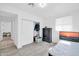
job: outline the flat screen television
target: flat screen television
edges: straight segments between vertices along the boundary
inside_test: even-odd
[[[71,32],[61,31],[60,30],[59,35],[60,40],[65,40],[75,42],[79,42],[79,32]]]

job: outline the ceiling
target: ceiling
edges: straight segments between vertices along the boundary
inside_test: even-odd
[[[15,8],[19,8],[21,10],[29,13],[32,14],[36,15],[43,18],[55,17],[59,17],[64,16],[70,14],[79,10],[79,3],[48,3],[46,7],[42,8],[37,6],[32,7],[30,6],[26,3],[13,3],[7,4],[7,3],[4,5],[11,5],[15,7]]]

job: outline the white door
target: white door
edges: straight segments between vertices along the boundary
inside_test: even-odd
[[[33,42],[33,22],[31,21],[29,21],[25,19],[26,20],[22,20],[22,45],[24,45],[29,44]]]

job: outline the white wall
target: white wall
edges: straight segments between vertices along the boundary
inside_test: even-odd
[[[18,15],[17,24],[18,27],[17,27],[18,29],[16,30],[17,31],[17,37],[16,37],[17,38],[16,41],[17,42],[16,45],[17,45],[17,48],[21,48],[23,44],[21,44],[23,40],[23,39],[21,39],[21,34],[23,33],[21,31],[22,31],[22,20],[24,18],[24,19],[32,20],[32,21],[39,22],[41,23],[41,28],[42,28],[43,24],[42,24],[42,19],[37,16],[33,15],[33,14],[30,14],[28,12],[25,12],[21,10],[18,8],[15,7],[15,6],[12,6],[7,4],[2,4],[0,5],[0,9],[1,11],[6,11],[6,12],[12,13]],[[42,33],[42,29],[41,29],[41,31],[40,31],[40,35]],[[11,16],[12,16],[12,15]]]
[[[79,12],[75,12],[75,13],[70,14],[70,16],[66,16],[56,19],[56,23],[55,27],[56,31],[55,33],[57,33],[55,37],[55,38],[59,40],[59,36],[57,35],[59,35],[59,31],[68,31],[75,32],[79,32]],[[56,36],[57,36],[57,37],[56,38]]]
[[[56,26],[55,24],[56,28],[55,27],[56,31],[72,31],[73,30],[72,17],[73,16],[66,16],[64,17],[63,17],[56,19]]]
[[[1,33],[6,32],[11,32],[11,22],[9,22],[5,21],[6,22],[2,21],[4,22],[1,22]]]
[[[28,15],[23,12],[23,14],[18,16],[19,17],[18,20],[18,41],[19,39],[18,44],[18,48],[21,48],[23,45],[28,44],[25,40],[21,39],[22,37],[21,36],[23,28],[22,27],[22,23],[23,19],[26,19],[27,21],[38,22],[40,23],[40,36],[42,36],[42,26],[43,28],[42,19],[41,18],[34,16],[30,16],[30,14],[28,18]],[[29,33],[30,31],[31,33],[32,34],[34,33],[32,32],[31,31],[34,29],[30,29],[32,30],[27,32]],[[31,40],[34,38],[30,37],[28,38],[28,42],[29,42],[29,38],[31,38]],[[27,43],[22,43],[22,41],[25,41]],[[31,44],[33,41],[30,41]],[[30,25],[29,23],[28,27]],[[30,18],[31,18],[31,19],[30,20]],[[32,27],[32,26],[31,25],[31,27]],[[30,35],[31,36],[30,34],[29,37]]]
[[[72,19],[73,17],[72,21],[73,20],[72,24],[73,22],[73,31],[79,32],[79,12],[74,13],[72,16],[73,16]]]
[[[63,17],[58,18],[52,17],[51,17],[47,19],[45,19],[44,23],[44,27],[46,25],[51,28],[52,28],[52,41],[55,42],[53,43],[58,42],[59,38],[59,34],[58,36],[60,30],[61,31],[72,31],[79,32],[79,12],[75,12],[73,13]],[[62,14],[62,16],[63,16],[63,15]]]
[[[19,25],[18,29],[18,33],[19,37],[18,36],[19,40],[18,44],[19,44],[18,48],[20,48],[24,45],[29,44],[33,42],[33,35],[34,27],[33,29],[34,25],[34,22],[40,22],[41,26],[40,24],[40,36],[42,36],[42,23],[43,22],[39,21],[30,20],[26,18],[20,18],[18,22],[18,27]]]
[[[11,33],[12,33],[11,37],[14,41],[14,42],[17,47],[18,42],[17,39],[18,33],[18,29],[17,31],[18,27],[17,23],[18,25],[17,18],[18,20],[17,16],[15,17],[13,17],[11,23]]]
[[[70,31],[79,32],[79,22],[78,24],[79,20],[79,14],[77,13],[70,16],[67,16],[56,19],[56,30],[59,31]]]
[[[47,18],[43,18],[43,27],[47,26],[49,28],[54,28],[55,20],[55,18],[51,18],[49,17]]]
[[[57,42],[59,37],[58,33],[55,28],[56,22],[56,18],[54,17],[49,17],[47,18],[43,18],[43,22],[44,26],[43,27],[47,26],[48,28],[52,28],[52,42],[56,43]]]
[[[59,31],[72,31],[73,29],[73,22],[72,24],[73,20],[72,22],[72,16],[64,16],[66,17],[57,18],[55,22],[55,27],[53,28],[55,28],[53,32],[53,42],[56,43],[59,41]]]

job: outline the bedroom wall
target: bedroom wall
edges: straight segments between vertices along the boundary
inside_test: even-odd
[[[56,25],[55,25],[56,32],[55,33],[58,33],[56,34],[55,38],[57,38],[59,40],[59,37],[58,34],[59,34],[59,31],[71,31],[71,32],[79,32],[79,12],[78,11],[71,14],[69,16],[66,16],[56,19]],[[57,37],[56,37],[57,36]]]
[[[42,29],[43,23],[42,25],[42,19],[37,16],[36,16],[32,14],[27,13],[29,12],[25,12],[21,10],[18,8],[17,8],[14,6],[9,5],[5,4],[0,4],[0,10],[3,11],[11,13],[18,15],[17,23],[17,27],[18,25],[16,32],[17,30],[16,37],[17,35],[16,40],[16,42],[17,48],[21,48],[22,46],[23,45],[21,41],[24,39],[21,39],[21,35],[22,31],[21,33],[22,29],[22,25],[21,27],[22,23],[22,19],[26,19],[31,20],[36,22],[40,22],[41,23],[41,27]],[[43,30],[41,29],[40,33],[41,36],[42,31]],[[31,39],[32,39],[32,38],[31,37]]]
[[[56,29],[55,27],[56,31],[72,31],[73,30],[72,26],[73,28],[72,20],[73,22],[72,17],[73,16],[67,16],[63,17],[56,19]]]
[[[72,21],[73,26],[73,31],[79,32],[79,12],[77,12],[72,15],[73,17],[72,16],[73,22]]]
[[[44,26],[42,27],[48,26],[46,27],[52,28],[52,40],[54,43],[59,41],[59,34],[58,36],[60,30],[61,31],[72,31],[79,32],[79,12],[77,11],[75,12],[74,12],[65,16],[59,17],[58,18],[54,17],[47,18],[43,18],[43,22]]]
[[[43,27],[47,26],[48,28],[52,28],[52,41],[54,44],[57,40],[59,36],[57,35],[58,33],[55,28],[56,22],[56,18],[54,17],[50,17],[46,18],[43,18],[43,22],[44,26]]]

